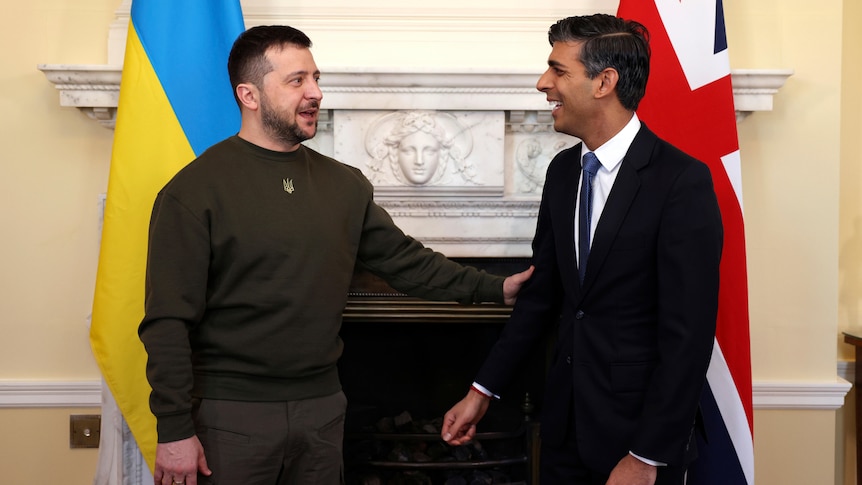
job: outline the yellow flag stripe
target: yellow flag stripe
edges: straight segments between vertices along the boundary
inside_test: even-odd
[[[156,422],[149,409],[150,387],[145,378],[146,353],[136,331],[144,313],[144,290],[148,226],[154,200],[158,192],[176,172],[194,158],[194,153],[146,55],[134,28],[130,24],[126,49],[108,187],[91,331],[91,344],[98,365],[144,456],[152,470],[155,462]]]

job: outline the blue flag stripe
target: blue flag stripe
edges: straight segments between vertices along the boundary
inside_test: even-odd
[[[240,4],[235,0],[135,0],[132,5],[131,20],[155,72],[194,152],[197,156],[211,145],[239,130],[239,111],[234,100],[227,72],[227,59],[234,40],[245,29]]]
[[[723,5],[722,0],[717,0],[716,5],[716,21],[714,43],[714,54],[725,50],[728,48],[726,33],[725,22],[723,11]]]
[[[700,403],[705,429],[706,441],[697,433],[697,443],[698,457],[689,468],[687,483],[701,485],[714,485],[745,484],[747,481],[740,463],[735,449],[708,381],[702,392]]]

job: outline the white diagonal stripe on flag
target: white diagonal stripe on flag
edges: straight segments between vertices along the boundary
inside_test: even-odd
[[[714,53],[714,35],[703,35],[703,32],[716,32],[716,1],[692,0],[656,0],[657,9],[685,74],[691,90],[694,90],[730,74],[727,49]]]

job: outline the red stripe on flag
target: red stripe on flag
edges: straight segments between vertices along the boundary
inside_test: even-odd
[[[738,150],[738,142],[730,74],[692,92],[654,2],[639,0],[621,0],[617,16],[636,20],[646,26],[650,33],[650,44],[652,53],[650,75],[645,98],[641,102],[637,115],[657,134],[682,150],[707,164],[711,170],[724,225],[724,244],[720,273],[719,306],[716,337],[724,355],[744,408],[751,432],[753,433],[753,416],[747,281],[743,216],[740,203],[721,158]],[[701,32],[712,36],[713,32]]]

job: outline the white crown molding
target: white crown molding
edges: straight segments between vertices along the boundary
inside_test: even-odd
[[[527,110],[548,111],[549,107],[534,89],[537,73],[510,72],[402,72],[363,70],[338,70],[326,74],[321,86],[326,98],[326,109],[445,109],[476,110]],[[77,108],[107,128],[114,128],[122,66],[98,65],[39,64],[38,67],[59,92],[61,106]],[[773,110],[773,97],[792,74],[792,70],[734,70],[731,74],[738,122],[754,112]],[[393,95],[398,95],[398,106],[392,104]],[[446,106],[440,106],[441,100],[445,100]]]
[[[773,382],[763,381],[754,383],[753,402],[755,410],[777,410],[782,409],[789,410],[793,409],[800,410],[837,410],[844,406],[844,398],[851,388],[851,383],[839,377],[835,381],[821,382],[813,382],[777,381]]]
[[[817,381],[756,381],[753,386],[753,403],[756,410],[794,409],[799,410],[837,410],[843,406],[845,396],[852,386],[846,379],[847,363],[838,362],[839,375],[834,381],[823,382]],[[102,389],[100,380],[77,381],[11,380],[0,380],[0,408],[92,407],[102,407]]]
[[[100,407],[102,402],[101,397],[102,386],[100,380],[74,381],[54,381],[36,380],[32,381],[18,380],[0,380],[0,408],[34,408],[57,407]]]
[[[770,382],[762,381],[754,383],[753,397],[755,409],[837,409],[843,406],[844,398],[850,390],[855,378],[854,361],[838,361],[837,366],[837,379],[833,382]],[[97,380],[76,381],[16,380],[0,380],[0,408],[82,407],[101,407],[101,382]]]

